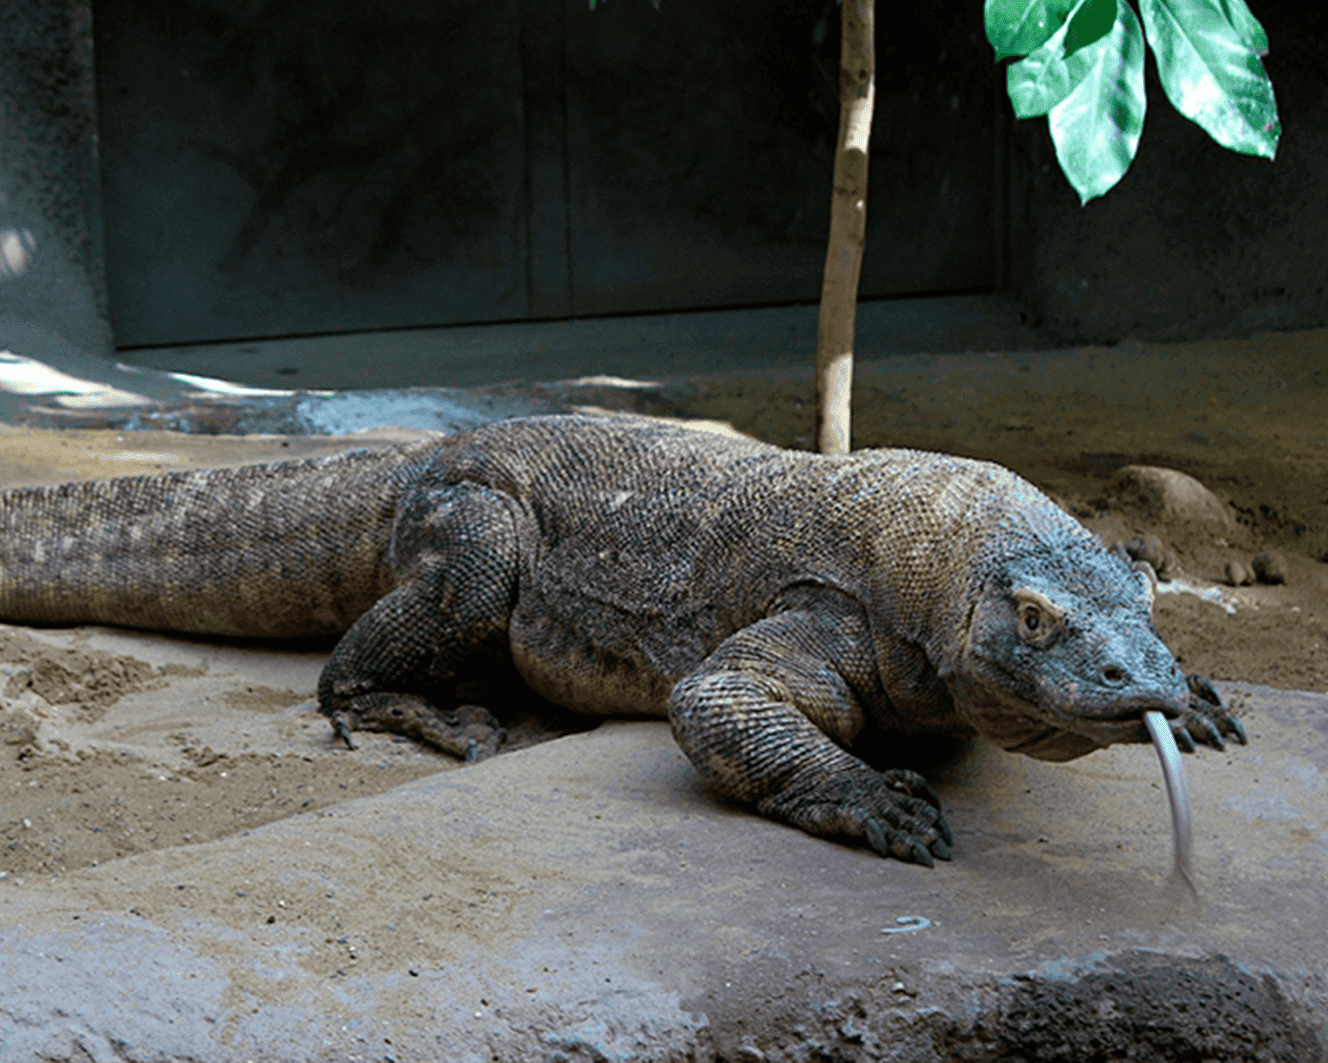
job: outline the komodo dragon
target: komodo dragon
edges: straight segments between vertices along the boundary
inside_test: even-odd
[[[455,677],[501,654],[535,691],[559,705],[588,714],[642,713],[668,717],[680,746],[713,788],[814,835],[863,837],[879,853],[925,864],[950,856],[951,836],[931,787],[912,770],[876,771],[850,752],[856,741],[898,734],[982,735],[1000,746],[1046,760],[1068,760],[1116,742],[1146,742],[1142,713],[1161,709],[1183,749],[1246,736],[1205,680],[1181,674],[1150,620],[1150,586],[1033,486],[998,465],[906,449],[821,457],[682,428],[618,419],[545,417],[507,421],[427,443],[299,461],[14,490],[0,494],[0,618],[40,624],[95,623],[206,634],[283,637],[343,634],[319,679],[318,704],[348,742],[350,727],[400,732],[461,755],[476,753],[475,726],[451,701]],[[496,721],[483,744],[496,747]]]

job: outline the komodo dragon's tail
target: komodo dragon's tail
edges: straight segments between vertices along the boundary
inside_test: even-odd
[[[419,448],[411,447],[227,469],[180,472],[0,492],[0,620],[48,624],[101,623],[158,630],[267,637],[292,637],[337,634],[345,629],[392,585],[385,554],[403,470]]]

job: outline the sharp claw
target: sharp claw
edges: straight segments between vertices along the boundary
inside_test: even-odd
[[[1195,752],[1196,748],[1193,738],[1185,727],[1172,730],[1178,746],[1184,753],[1191,753]]]
[[[947,846],[954,844],[954,836],[952,831],[947,822],[944,818],[938,818],[933,825]]]
[[[934,867],[933,857],[949,861],[952,857],[951,850],[946,842],[939,839],[932,842],[930,849],[921,841],[916,839],[909,839],[903,842],[903,846],[898,848],[893,845],[883,825],[877,819],[866,819],[863,824],[867,839],[872,849],[883,857],[896,857],[914,862],[927,867]]]
[[[1196,674],[1190,674],[1186,676],[1187,684],[1192,694],[1213,705],[1222,707],[1221,697],[1208,679],[1204,676]]]
[[[1234,717],[1228,717],[1226,722],[1230,725],[1230,732],[1241,745],[1249,744],[1245,730],[1239,720]]]
[[[340,715],[331,717],[331,724],[337,736],[344,742],[348,749],[353,750],[357,748],[352,736],[351,730]]]
[[[869,844],[879,854],[883,856],[892,855],[890,847],[883,828],[876,819],[867,819],[864,824]]]
[[[914,777],[914,779],[904,779],[896,778],[889,781],[889,785],[892,790],[902,795],[923,800],[937,809],[942,805],[939,796],[933,788],[924,780]]]

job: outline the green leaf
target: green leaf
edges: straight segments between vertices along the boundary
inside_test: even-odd
[[[1262,26],[1252,14],[1244,0],[1223,0],[1223,6],[1226,16],[1236,31],[1239,38],[1247,47],[1261,57],[1269,53],[1269,41]]]
[[[1068,56],[1094,43],[1108,33],[1114,25],[1117,17],[1117,0],[1087,0],[1068,21],[1065,43],[1065,51]]]
[[[1082,204],[1109,191],[1125,174],[1136,154],[1146,111],[1143,34],[1137,17],[1127,3],[1120,3],[1111,32],[1067,59],[1078,85],[1049,111],[1049,128],[1062,170],[1079,195]]]
[[[1071,93],[1082,79],[1092,59],[1082,57],[1083,48],[1072,57],[1066,52],[1066,37],[1077,16],[1093,0],[1079,0],[1072,9],[1068,20],[1038,48],[1021,61],[1007,68],[1007,91],[1018,119],[1046,115],[1054,106]]]
[[[1040,47],[1065,24],[1067,18],[1076,5],[1075,0],[984,0],[984,17],[987,37],[995,50],[996,61],[1013,56],[1024,56]]]
[[[1176,109],[1203,129],[1222,146],[1247,154],[1273,158],[1281,131],[1272,86],[1256,51],[1268,43],[1261,27],[1246,8],[1234,24],[1227,14],[1244,0],[1141,0],[1141,10],[1164,90]]]
[[[1094,0],[1081,0],[1066,25],[1026,59],[1009,67],[1006,85],[1017,115],[1022,118],[1046,113],[1060,166],[1083,202],[1104,194],[1120,180],[1133,160],[1142,131],[1146,107],[1143,73],[1145,41],[1137,18],[1127,3],[1117,3],[1116,17],[1109,33],[1067,55],[1066,38],[1078,11]]]

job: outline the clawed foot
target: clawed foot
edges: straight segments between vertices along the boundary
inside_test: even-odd
[[[940,800],[931,786],[917,773],[901,769],[879,772],[864,768],[860,774],[833,777],[810,787],[790,789],[757,804],[760,811],[818,835],[848,835],[864,838],[876,853],[932,867],[935,859],[950,860],[954,835],[940,812]]]
[[[952,831],[941,814],[940,799],[931,786],[918,773],[897,769],[882,773],[882,778],[894,800],[881,803],[884,807],[880,813],[864,820],[865,835],[872,848],[882,856],[890,856],[932,867],[934,858],[949,860],[954,839]]]
[[[349,705],[329,714],[335,733],[351,748],[355,748],[351,734],[352,730],[370,730],[402,734],[472,763],[495,754],[506,736],[504,729],[488,710],[478,705],[463,705],[450,710],[442,710],[424,699],[409,694],[375,693],[353,698]]]
[[[1209,681],[1203,676],[1191,674],[1186,677],[1190,695],[1189,708],[1179,717],[1169,721],[1178,747],[1185,752],[1195,752],[1197,742],[1222,750],[1225,746],[1223,735],[1229,735],[1242,745],[1247,743],[1247,736],[1239,720],[1223,705],[1220,697]]]

